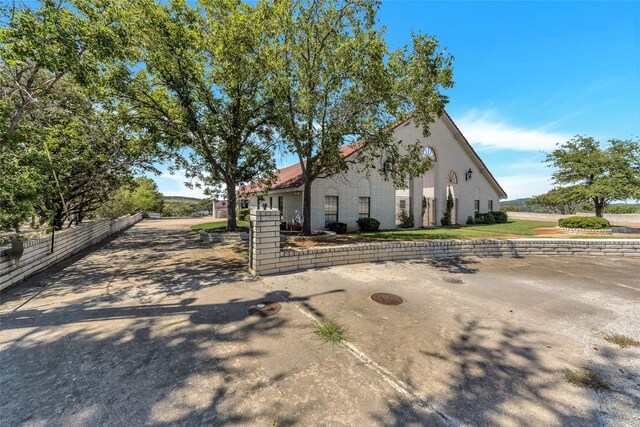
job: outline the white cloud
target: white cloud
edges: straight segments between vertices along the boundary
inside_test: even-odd
[[[178,172],[171,174],[165,171],[161,175],[152,177],[158,186],[161,193],[165,196],[177,196],[186,197],[205,198],[203,188],[189,188],[183,183],[189,181],[186,177],[183,172]]]
[[[553,132],[543,127],[529,128],[514,126],[500,119],[492,112],[481,113],[477,111],[472,111],[456,121],[466,138],[477,148],[502,149],[508,149],[522,151],[547,151],[554,148],[557,143],[567,141],[570,137],[561,133]]]
[[[508,195],[508,200],[527,197],[542,194],[548,191],[553,187],[550,175],[528,175],[517,175],[496,177],[497,180],[504,189]]]

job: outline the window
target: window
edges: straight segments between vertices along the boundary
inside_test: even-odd
[[[270,197],[269,200],[269,208],[272,209],[273,207],[273,197]]]
[[[493,211],[493,200],[488,200],[488,211],[491,212]]]
[[[338,196],[325,196],[324,210],[325,212],[325,228],[329,224],[338,221]]]
[[[479,215],[480,211],[480,201],[478,200],[474,200],[474,215],[477,217]]]
[[[283,210],[283,196],[278,196],[277,202],[278,204],[278,209],[282,214]]]
[[[406,208],[406,200],[400,200],[399,204],[399,208],[402,210],[405,210]]]
[[[243,208],[248,208],[249,206],[249,200],[245,199],[242,199],[240,202],[240,207]]]
[[[359,197],[359,206],[358,208],[359,218],[366,218],[370,217],[370,198],[368,197]]]

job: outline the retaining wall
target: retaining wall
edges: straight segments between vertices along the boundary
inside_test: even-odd
[[[558,221],[559,219],[574,216],[586,216],[584,217],[594,216],[594,213],[578,213],[570,215],[562,214],[537,213],[529,212],[507,212],[510,219],[536,220],[543,221]],[[602,215],[613,225],[640,225],[640,214],[606,214]]]
[[[142,219],[142,214],[123,217],[113,220],[106,219],[83,223],[75,227],[56,232],[54,238],[53,253],[51,249],[51,234],[43,238],[23,241],[24,251],[18,262],[10,258],[10,247],[0,248],[0,290],[20,282],[30,276],[41,271],[66,258],[138,222]]]
[[[567,239],[494,239],[472,240],[426,240],[415,242],[379,242],[305,249],[280,249],[277,210],[253,210],[251,214],[252,227],[250,250],[250,268],[253,274],[260,275],[274,274],[306,269],[371,262],[431,258],[472,256],[487,257],[518,257],[543,255],[550,256],[640,256],[640,239],[607,239],[589,240]]]

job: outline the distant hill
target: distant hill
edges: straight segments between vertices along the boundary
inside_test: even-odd
[[[177,204],[188,203],[197,203],[207,199],[194,198],[194,197],[172,196],[163,196],[163,200],[167,203],[173,203]]]

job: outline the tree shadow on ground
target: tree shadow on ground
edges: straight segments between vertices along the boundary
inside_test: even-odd
[[[472,265],[479,264],[479,262],[473,259],[466,257],[447,257],[445,258],[437,258],[423,259],[422,263],[446,272],[453,274],[476,274],[480,270]]]
[[[275,298],[271,292],[262,297],[248,300],[233,299],[221,304],[195,304],[192,298],[172,304],[86,307],[80,303],[42,310],[20,310],[2,316],[3,339],[0,356],[2,366],[0,403],[3,407],[0,424],[13,425],[24,423],[66,425],[77,423],[89,425],[222,425],[277,421],[277,425],[295,424],[295,418],[281,416],[276,407],[256,409],[251,403],[252,396],[277,379],[261,368],[260,359],[268,354],[265,349],[253,350],[247,343],[253,338],[278,339],[288,325],[286,318],[278,316],[262,318],[249,315],[249,306]],[[277,293],[295,302],[308,302],[309,296],[291,297],[286,290]]]
[[[425,357],[437,358],[451,366],[451,374],[447,386],[448,392],[444,395],[426,396],[422,402],[453,420],[468,425],[486,426],[501,425],[529,425],[535,420],[542,425],[583,426],[599,424],[599,415],[595,410],[579,411],[568,402],[568,396],[558,396],[558,383],[564,380],[560,371],[551,367],[543,360],[540,348],[545,348],[533,331],[515,327],[505,323],[498,327],[484,327],[477,321],[460,321],[460,331],[457,337],[449,342],[447,355],[428,351],[420,351]],[[425,413],[411,400],[401,398],[400,402],[389,405],[389,411],[399,414],[392,423],[380,421],[381,425],[404,426],[406,417],[418,423],[424,422],[432,416]]]
[[[35,276],[22,285],[5,290],[2,295],[3,302],[17,301],[36,292],[51,298],[64,297],[82,298],[83,293],[90,302],[98,301],[113,302],[132,297],[143,303],[148,303],[159,297],[180,295],[220,284],[250,279],[245,258],[239,255],[221,256],[219,247],[212,247],[200,241],[197,235],[188,231],[133,227],[116,237],[110,238],[55,266]]]

